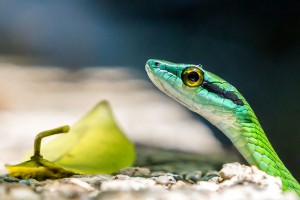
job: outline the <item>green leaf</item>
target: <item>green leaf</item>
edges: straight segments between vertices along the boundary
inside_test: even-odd
[[[69,133],[58,137],[42,146],[41,154],[47,159],[53,162],[67,170],[77,173],[82,174],[112,173],[117,171],[122,168],[132,165],[135,158],[135,150],[134,145],[130,142],[119,128],[113,118],[108,102],[104,101],[97,105],[85,116],[74,125]]]
[[[9,175],[23,179],[29,179],[33,178],[40,181],[47,179],[54,179],[68,177],[75,174],[76,173],[66,170],[59,166],[41,157],[32,157],[32,159],[21,163],[16,165],[5,165],[5,166],[10,173]]]
[[[63,126],[57,128],[45,131],[42,132],[37,135],[34,142],[34,154],[29,160],[16,165],[5,165],[5,166],[10,173],[9,175],[20,178],[25,179],[36,178],[34,179],[40,180],[60,178],[68,177],[74,174],[73,172],[64,169],[56,164],[53,163],[43,158],[40,154],[41,140],[45,137],[50,136],[55,134],[66,133],[69,131],[69,126]]]

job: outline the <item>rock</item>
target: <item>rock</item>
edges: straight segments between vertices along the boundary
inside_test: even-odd
[[[129,168],[125,168],[119,171],[118,174],[121,174],[131,176],[140,176],[144,177],[149,175],[150,174],[150,170],[148,168],[138,167],[127,167]]]
[[[3,179],[2,180],[6,182],[14,183],[15,182],[19,182],[20,180],[20,179],[10,176],[3,176]]]
[[[271,176],[260,170],[255,166],[251,166],[251,167],[243,165],[239,163],[232,163],[228,164],[225,164],[220,172],[220,176],[224,181],[222,182],[220,187],[226,187],[235,185],[240,184],[250,184],[258,186],[264,189],[265,190],[269,190],[269,189],[276,193],[280,193],[281,192],[282,184],[280,178]]]
[[[181,173],[181,175],[183,178],[183,179],[192,183],[196,183],[201,180],[202,176],[202,171],[195,171],[193,172],[185,172]]]
[[[167,174],[165,175],[151,178],[156,182],[156,183],[164,186],[167,188],[169,188],[174,184],[176,183],[176,179],[175,179],[173,174]]]

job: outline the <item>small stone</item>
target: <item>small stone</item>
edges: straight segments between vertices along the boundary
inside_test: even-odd
[[[184,180],[189,182],[196,183],[200,180],[201,180],[202,176],[202,171],[196,171],[194,172],[187,172],[180,174],[182,175]]]
[[[21,180],[18,182],[29,186],[30,186],[30,182],[27,178],[26,180]]]
[[[123,169],[118,172],[120,174],[127,175],[132,177],[136,176],[143,177],[148,176],[150,174],[150,170],[148,168],[134,167],[128,167]]]
[[[167,186],[171,185],[176,183],[176,180],[173,175],[162,175],[164,176],[153,177],[152,179],[158,184],[159,184]]]
[[[22,179],[24,180],[20,180],[19,183],[20,183],[30,186],[34,187],[36,185],[34,184],[39,184],[39,182],[37,180],[33,179]]]
[[[19,182],[20,180],[20,179],[10,176],[6,176],[3,178],[4,182],[14,183],[15,182]]]
[[[219,177],[220,177],[218,172],[214,171],[210,171],[206,173],[205,176],[204,175],[201,179],[201,181],[209,181],[216,182],[217,179],[218,181]]]

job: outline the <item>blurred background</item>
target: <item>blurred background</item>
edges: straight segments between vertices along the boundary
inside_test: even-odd
[[[56,70],[55,74],[45,71],[41,74],[26,70],[45,82],[51,78],[60,77],[60,80],[68,80],[67,74],[72,74],[71,82],[82,78],[83,74],[77,72],[88,67],[111,69],[108,75],[121,79],[147,81],[136,83],[145,84],[148,89],[154,89],[147,77],[144,68],[145,62],[150,58],[164,59],[175,62],[202,64],[206,69],[219,75],[237,87],[244,95],[255,111],[272,144],[283,161],[296,177],[300,180],[300,158],[300,125],[299,121],[300,105],[300,80],[299,76],[300,58],[300,5],[298,1],[261,1],[255,0],[250,2],[234,0],[230,1],[218,0],[169,0],[161,1],[157,0],[133,1],[98,0],[84,1],[59,0],[45,1],[29,0],[25,1],[3,0],[0,3],[0,61],[6,69],[13,68],[14,73],[2,71],[2,86],[0,104],[5,111],[12,109],[15,96],[9,96],[14,90],[17,95],[24,89],[16,90],[9,84],[5,84],[5,80],[13,80],[16,86],[22,85],[24,80],[17,75],[26,66],[35,66],[35,71],[41,68],[52,68]],[[231,144],[223,134],[208,124],[212,130],[212,134],[221,142],[223,147],[231,149]],[[40,99],[31,96],[27,98],[25,106],[31,109]],[[111,85],[115,80],[102,75],[93,77],[93,80],[100,78]],[[133,101],[138,105],[143,101],[132,96],[126,101]],[[197,121],[204,121],[196,115],[186,114]],[[84,90],[88,89],[77,84],[77,90]],[[26,95],[37,94],[34,89]],[[21,95],[18,99],[19,104],[25,96]],[[61,75],[59,69],[65,70],[65,74]],[[172,101],[166,97],[160,97],[167,101]],[[167,112],[161,107],[160,112]],[[63,91],[68,86],[64,85]],[[39,93],[44,88],[39,88]],[[180,107],[180,112],[185,109]],[[46,104],[51,108],[52,104]],[[39,124],[42,120],[34,123]],[[79,102],[76,106],[83,104]],[[134,105],[130,110],[134,110]]]

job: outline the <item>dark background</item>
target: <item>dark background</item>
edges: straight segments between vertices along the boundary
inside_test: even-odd
[[[300,123],[299,119],[300,107],[300,82],[299,73],[300,61],[299,57],[300,49],[300,6],[299,1],[284,0],[280,1],[255,1],[197,0],[168,0],[128,1],[105,0],[99,1],[53,0],[49,1],[29,0],[25,1],[3,0],[0,4],[0,56],[11,57],[17,56],[32,57],[39,60],[39,64],[52,65],[57,65],[74,70],[81,67],[90,66],[119,66],[135,68],[140,78],[148,80],[144,71],[144,66],[147,59],[156,58],[179,62],[201,64],[208,70],[214,72],[233,84],[242,92],[255,111],[271,142],[286,165],[299,181],[300,177],[299,167],[300,163]],[[229,144],[223,135],[215,130],[217,137]]]

